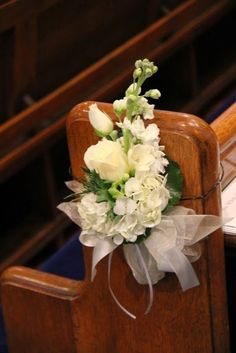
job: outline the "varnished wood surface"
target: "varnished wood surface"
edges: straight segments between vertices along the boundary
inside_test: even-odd
[[[67,300],[63,294],[58,296],[58,286],[62,286],[60,280],[46,274],[42,275],[20,268],[10,269],[4,274],[2,286],[2,297],[10,349],[12,353],[25,353],[25,344],[32,347],[31,352],[36,353],[47,351],[51,353],[69,353],[73,352],[88,353],[93,352],[100,353],[154,353],[158,352],[173,353],[229,353],[228,329],[224,275],[224,265],[223,236],[220,230],[201,243],[202,256],[194,265],[201,284],[197,287],[183,293],[175,276],[169,273],[154,289],[154,304],[151,311],[147,316],[143,315],[148,299],[148,287],[137,284],[124,261],[121,249],[115,251],[112,266],[112,287],[122,304],[137,315],[135,322],[125,315],[116,305],[110,295],[107,285],[107,260],[102,261],[98,266],[97,276],[94,282],[90,282],[91,249],[85,249],[86,267],[86,279],[81,292]],[[161,129],[161,141],[166,147],[166,152],[171,158],[179,163],[185,178],[184,196],[198,196],[206,193],[219,177],[219,164],[218,143],[212,130],[201,120],[191,115],[161,111],[155,111],[156,121]],[[75,177],[80,177],[83,154],[88,146],[96,140],[87,119],[87,111],[90,103],[84,103],[74,108],[68,118],[67,128],[73,173]],[[199,213],[220,214],[220,191],[218,186],[204,199],[183,201],[184,206],[192,207]],[[60,294],[78,288],[69,282],[64,282]],[[102,109],[111,114],[111,106],[107,104],[99,104]],[[57,338],[60,325],[61,336]]]
[[[223,173],[222,188],[224,189],[236,176],[236,103],[234,103],[214,121],[212,122],[211,126],[217,136],[220,146],[220,156],[223,169]],[[236,237],[233,235],[225,234],[225,242],[226,246],[236,248]]]
[[[77,102],[89,99],[111,101],[122,93],[130,82],[134,60],[141,55],[154,60],[159,66],[162,73],[161,86],[164,93],[165,107],[184,111],[183,106],[189,111],[195,111],[232,82],[235,76],[235,66],[233,58],[228,51],[227,68],[223,64],[222,75],[218,76],[218,68],[224,60],[218,59],[216,67],[210,74],[210,79],[202,84],[202,78],[206,76],[199,66],[198,59],[200,51],[198,45],[211,28],[221,28],[221,20],[230,16],[230,10],[234,8],[234,1],[199,1],[187,0],[180,3],[178,0],[168,3],[173,11],[150,15],[150,10],[158,7],[158,2],[138,0],[135,10],[141,17],[133,16],[133,9],[128,0],[123,0],[116,19],[124,30],[123,22],[130,12],[132,13],[132,25],[121,34],[112,17],[112,3],[108,0],[93,5],[83,2],[80,13],[74,16],[73,8],[79,4],[74,0],[70,4],[67,15],[64,16],[63,7],[66,3],[59,0],[43,0],[34,4],[26,0],[0,2],[0,49],[0,75],[4,81],[0,86],[0,106],[4,105],[3,113],[3,122],[0,127],[0,182],[11,190],[15,184],[14,179],[29,168],[34,175],[34,184],[44,183],[45,189],[41,194],[40,203],[42,204],[50,192],[47,188],[49,179],[54,179],[55,191],[54,198],[57,202],[45,202],[46,213],[50,215],[52,228],[57,222],[53,208],[58,202],[62,187],[64,179],[58,176],[58,166],[53,157],[53,150],[64,144],[65,122],[63,115]],[[106,14],[106,21],[101,20],[101,24],[107,25],[107,21],[111,21],[115,29],[110,37],[128,38],[127,42],[121,41],[116,46],[114,40],[107,40],[102,43],[105,56],[93,48],[87,48],[91,43],[85,40],[82,46],[75,46],[77,51],[84,52],[77,62],[75,50],[70,56],[71,45],[90,34],[90,22],[82,13],[88,11],[89,16],[95,14],[100,21],[98,11],[102,12],[103,6],[107,2],[110,6]],[[17,102],[23,102],[25,93],[37,100],[37,89],[42,94],[51,93],[20,113],[12,117]],[[45,154],[50,158],[51,170],[45,165],[39,174],[34,173],[35,165]],[[18,245],[13,253],[5,253],[4,258],[0,260],[0,268],[12,259],[20,264],[22,260],[21,255],[17,261]],[[51,236],[47,233],[48,223],[39,224],[37,231],[32,226],[29,232],[37,239],[40,232],[44,233],[46,238]],[[15,244],[15,228],[10,226],[9,231],[4,229],[3,238],[9,238],[10,243]],[[38,218],[37,204],[30,209],[36,218]],[[67,70],[73,70],[72,80],[67,81]],[[175,83],[176,87],[168,84],[170,77],[176,77]],[[61,65],[65,60],[65,53],[71,60],[68,65]],[[67,155],[61,170],[68,170]],[[137,4],[146,3],[141,15]],[[64,85],[58,87],[60,76],[64,76]],[[24,221],[18,225],[20,233],[24,228]],[[67,23],[72,13],[73,21],[63,27],[63,23]],[[57,88],[52,93],[49,86],[53,83]],[[92,21],[91,26],[98,26],[100,22]],[[31,198],[31,193],[26,192],[25,198]],[[80,23],[79,31],[74,31],[78,24]],[[24,249],[24,237],[22,237],[22,249]],[[60,31],[58,22],[55,18],[60,18]],[[99,32],[93,31],[99,39]],[[35,247],[28,254],[35,253]],[[20,190],[15,197],[20,198]],[[49,16],[56,13],[62,16]],[[83,49],[86,43],[86,53]],[[24,178],[24,184],[28,183]],[[27,218],[28,214],[21,218]]]
[[[211,123],[211,126],[215,133],[216,133],[218,141],[219,141],[221,148],[222,160],[226,156],[225,152],[229,149],[235,148],[236,144],[236,102],[233,104],[215,120]]]
[[[218,143],[211,129],[201,120],[191,115],[178,113],[160,111],[156,111],[156,117],[158,125],[161,129],[161,141],[166,147],[166,152],[172,159],[177,161],[181,166],[186,181],[183,197],[194,197],[206,194],[218,180],[220,171],[219,164]],[[209,310],[213,313],[210,319],[212,328],[211,331],[213,343],[212,351],[217,352],[228,351],[227,344],[227,325],[226,300],[224,286],[224,273],[223,236],[221,231],[217,231],[214,237],[209,237],[203,258],[201,258],[206,260],[207,267],[201,269],[203,277],[200,282],[204,281],[205,275],[207,271],[209,275],[209,285],[204,295],[201,291],[197,293],[199,301],[203,300],[203,303],[210,306],[204,310]],[[70,152],[72,163],[73,174],[76,178],[81,175],[81,166],[83,154],[86,147],[94,141],[90,125],[86,121],[87,110],[90,102],[75,107],[69,116],[67,124]],[[204,200],[190,201],[184,203],[194,208],[198,212],[216,214],[220,211],[220,190],[219,186]],[[194,333],[189,342],[195,342],[195,347],[190,351],[194,352],[194,349],[207,352],[210,347],[206,348],[206,342],[197,342]],[[198,324],[199,333],[206,323],[200,323],[200,318],[196,319],[198,305],[195,301],[193,312]],[[101,108],[112,115],[111,106],[102,103]],[[182,329],[188,320],[180,320],[180,325]],[[163,349],[171,353],[171,347],[166,348],[163,342]],[[158,327],[157,323],[155,339],[158,341]],[[162,311],[159,306],[157,314],[161,316]],[[181,339],[179,338],[170,336],[168,340]],[[190,349],[186,339],[186,352]],[[166,330],[162,327],[162,334],[166,335]],[[223,291],[219,294],[219,285]],[[133,305],[132,300],[130,298],[129,305]],[[140,342],[138,341],[136,348],[138,350]],[[162,296],[156,300],[164,300]],[[202,348],[199,348],[198,344],[202,344]],[[182,340],[180,345],[185,346]],[[218,298],[214,295],[217,291]],[[157,285],[156,292],[159,294]],[[171,301],[177,299],[172,297]],[[122,285],[120,282],[117,288]],[[124,295],[124,302],[127,296]],[[176,305],[180,305],[177,300]],[[208,330],[205,326],[204,330]],[[167,293],[164,294],[168,297]]]

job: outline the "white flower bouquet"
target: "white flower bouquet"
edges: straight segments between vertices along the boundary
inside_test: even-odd
[[[148,98],[158,99],[161,95],[158,89],[151,89],[141,95],[142,86],[145,80],[157,72],[157,67],[147,59],[136,61],[133,76],[133,82],[126,91],[123,99],[115,100],[113,104],[114,111],[117,117],[117,122],[113,123],[109,116],[98,108],[96,104],[91,104],[89,111],[89,119],[96,133],[102,139],[96,144],[88,147],[84,155],[86,181],[72,181],[65,183],[73,192],[69,201],[61,203],[58,208],[64,212],[77,224],[81,227],[80,242],[86,246],[94,247],[93,253],[92,280],[95,276],[97,263],[109,254],[109,267],[111,263],[112,252],[119,246],[123,246],[125,258],[132,271],[133,275],[140,284],[149,284],[150,300],[146,313],[150,310],[153,298],[152,285],[164,277],[165,272],[172,272],[176,273],[183,290],[196,286],[199,282],[190,262],[196,261],[200,255],[200,248],[197,243],[213,231],[221,226],[221,219],[215,216],[205,215],[196,215],[194,211],[177,205],[180,200],[183,186],[183,178],[178,165],[166,157],[164,147],[160,143],[159,128],[155,123],[145,124],[154,118],[154,105],[148,103]],[[134,317],[131,313],[121,306],[111,289],[109,284],[110,292],[117,303],[129,316]]]

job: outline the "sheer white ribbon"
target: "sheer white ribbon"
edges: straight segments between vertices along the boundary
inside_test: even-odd
[[[222,218],[212,215],[196,215],[193,210],[180,206],[175,206],[167,215],[163,215],[161,221],[158,226],[152,228],[151,235],[140,244],[124,244],[123,248],[125,257],[134,277],[139,284],[149,284],[149,303],[145,313],[149,312],[153,302],[153,293],[152,284],[155,284],[164,277],[165,272],[172,272],[176,274],[183,291],[199,285],[199,281],[191,263],[197,260],[201,254],[200,247],[198,242],[219,228],[223,225]],[[108,265],[108,281],[109,289],[113,298],[120,308],[130,317],[135,318],[135,316],[122,306],[119,302],[111,288],[110,280],[112,252],[118,247],[111,238],[98,239],[94,235],[82,232],[80,238],[81,243],[86,246],[94,247],[93,252],[91,275],[92,281],[96,274],[96,267],[99,261],[110,254]],[[81,225],[79,214],[72,202],[69,208],[68,203],[62,203],[58,208],[65,212],[76,224]]]

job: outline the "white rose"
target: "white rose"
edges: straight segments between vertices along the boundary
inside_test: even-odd
[[[89,120],[94,129],[103,136],[105,136],[111,133],[113,129],[113,123],[111,119],[104,113],[98,108],[96,104],[91,104],[93,105],[90,105],[88,114],[89,118]]]
[[[117,142],[107,140],[103,140],[94,145],[90,146],[85,153],[84,158],[85,163],[89,170],[95,170],[99,175],[103,179],[110,181],[116,181],[122,179],[123,175],[129,172],[129,169],[127,157],[120,144]]]

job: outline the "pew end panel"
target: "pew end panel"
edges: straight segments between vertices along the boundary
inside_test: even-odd
[[[232,180],[232,179],[236,177],[236,102],[233,104],[216,119],[211,123],[211,126],[214,131],[215,132],[220,145],[220,157],[224,172],[224,176],[222,184],[223,188],[229,184]]]
[[[32,352],[44,352],[48,347],[50,353],[67,352],[77,352],[74,341],[74,326],[75,324],[73,307],[75,302],[79,301],[81,297],[86,289],[86,283],[69,279],[20,266],[11,267],[4,271],[1,279],[2,283],[2,303],[8,342],[8,347],[10,352],[26,352],[29,346]]]
[[[169,274],[154,287],[154,304],[149,315],[143,315],[148,299],[148,287],[137,284],[124,261],[121,249],[116,250],[113,257],[111,285],[121,303],[138,317],[134,320],[124,314],[112,299],[108,289],[107,276],[107,260],[105,259],[99,264],[94,282],[90,283],[91,249],[85,248],[86,277],[83,284],[67,279],[59,279],[54,276],[13,268],[4,273],[2,295],[9,345],[12,353],[23,353],[30,342],[32,353],[47,351],[53,352],[77,352],[88,353],[93,352],[102,353],[106,352],[153,353],[158,350],[168,353],[176,352],[176,347],[180,348],[182,353],[211,353],[229,353],[227,309],[225,286],[223,231],[219,230],[201,243],[202,257],[193,265],[200,280],[200,286],[183,293],[174,275]],[[219,147],[214,133],[208,125],[195,116],[180,113],[155,110],[155,119],[161,131],[161,141],[169,157],[179,163],[185,180],[182,205],[195,209],[197,213],[220,214],[220,187],[218,183],[220,171],[219,158]],[[88,146],[96,141],[87,117],[90,101],[78,105],[68,114],[67,131],[73,178],[80,178],[84,152]],[[57,285],[62,286],[63,295],[58,298],[50,289]],[[112,115],[112,105],[103,103],[98,103],[101,109]],[[33,329],[33,340],[28,342],[27,333]],[[68,286],[74,295],[66,295],[64,292]],[[17,324],[21,325],[21,336],[17,330]],[[58,317],[61,325],[61,333],[58,327]],[[19,273],[23,275],[19,284]],[[45,310],[40,309],[41,302]],[[45,328],[41,326],[45,321]],[[53,340],[49,339],[52,334]]]

